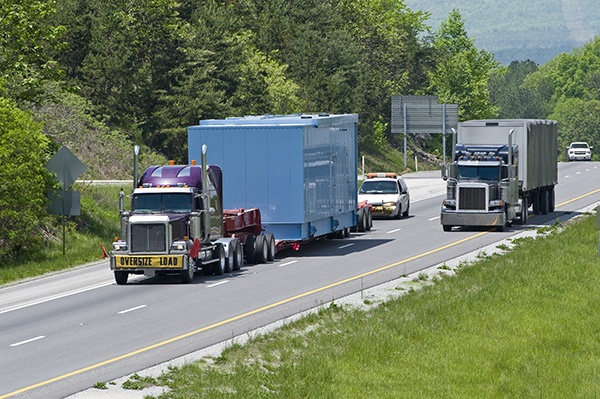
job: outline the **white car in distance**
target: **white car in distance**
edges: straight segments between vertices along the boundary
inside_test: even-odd
[[[409,216],[410,198],[408,188],[404,180],[394,173],[369,173],[359,189],[358,196],[358,203],[365,201],[372,206],[372,212],[373,216],[388,216],[397,218]]]
[[[581,160],[586,161],[591,161],[591,149],[594,147],[590,147],[587,142],[572,142],[567,149],[568,160],[571,161]]]

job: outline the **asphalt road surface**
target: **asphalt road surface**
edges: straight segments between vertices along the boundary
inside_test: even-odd
[[[520,233],[529,228],[575,217],[580,209],[600,202],[600,162],[559,163],[559,183],[556,189],[556,211],[545,215],[531,215],[528,226],[513,225],[504,232],[494,232],[484,229],[463,229],[443,232],[439,220],[440,204],[446,189],[438,173],[417,173],[406,177],[412,199],[409,217],[396,220],[375,220],[373,230],[367,233],[354,233],[347,239],[318,241],[302,246],[299,251],[287,250],[279,252],[275,261],[266,264],[245,266],[241,271],[222,276],[197,276],[191,284],[181,284],[178,277],[132,277],[126,286],[116,286],[106,260],[69,271],[0,288],[0,398],[61,398],[89,388],[98,382],[109,381],[193,352],[351,294],[428,268]]]

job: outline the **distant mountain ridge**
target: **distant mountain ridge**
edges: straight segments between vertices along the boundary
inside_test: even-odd
[[[600,8],[597,0],[529,0],[525,2],[518,0],[500,0],[492,1],[470,0],[406,0],[405,4],[413,11],[419,10],[428,11],[431,15],[427,22],[434,30],[438,29],[441,22],[447,19],[452,9],[456,8],[461,12],[469,37],[473,38],[478,48],[486,50],[494,54],[496,59],[505,65],[515,60],[521,61],[530,59],[541,65],[564,51],[569,53],[575,48],[580,47],[595,36],[600,36]]]

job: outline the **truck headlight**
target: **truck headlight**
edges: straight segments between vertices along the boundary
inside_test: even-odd
[[[185,241],[174,241],[171,245],[171,251],[178,252],[184,252],[187,250],[187,246]]]
[[[447,207],[456,207],[456,200],[452,199],[446,199],[444,200],[443,201],[443,205]]]
[[[126,242],[122,241],[117,241],[112,243],[112,247],[113,251],[127,251],[127,246]]]

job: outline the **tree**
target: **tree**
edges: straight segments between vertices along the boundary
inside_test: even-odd
[[[59,44],[58,40],[65,28],[59,26],[55,26],[47,22],[54,12],[55,0],[3,0],[0,4],[0,95],[15,99],[19,104],[40,103],[45,95],[43,86],[48,81],[58,80],[61,76],[61,72],[56,62],[50,57],[51,49]]]
[[[550,118],[559,121],[559,148],[561,156],[564,160],[565,153],[564,149],[573,141],[586,141],[592,146],[596,148],[600,148],[600,100],[587,100],[576,98],[571,98],[559,102]]]
[[[459,11],[455,9],[450,14],[447,20],[442,22],[439,30],[435,33],[432,44],[435,54],[436,63],[429,75],[429,82],[428,93],[437,95],[440,103],[459,104],[459,120],[490,118],[496,115],[496,110],[490,101],[490,95],[488,85],[488,80],[492,69],[498,65],[491,54],[484,50],[478,50],[474,44],[474,40],[467,36],[463,19]]]
[[[490,98],[492,102],[498,109],[498,118],[546,118],[548,114],[545,106],[545,102],[529,87],[523,84],[527,77],[538,70],[538,65],[534,62],[530,60],[524,61],[513,61],[507,66],[499,67],[492,71],[489,81]]]
[[[46,166],[49,139],[42,134],[41,125],[34,121],[30,113],[19,109],[14,101],[4,98],[0,98],[0,163],[2,167],[0,171],[0,224],[0,259],[12,259],[20,255],[30,254],[40,249],[44,241],[44,229],[48,218],[46,208],[47,204],[46,195],[53,182]]]

